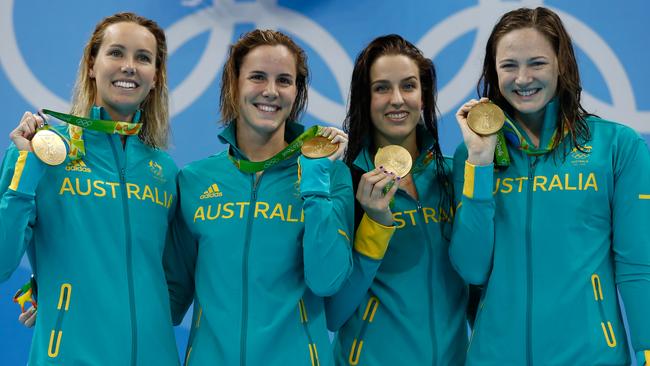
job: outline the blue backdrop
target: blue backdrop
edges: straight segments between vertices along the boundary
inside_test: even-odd
[[[340,125],[343,118],[353,60],[360,49],[375,36],[388,33],[399,33],[420,47],[436,64],[439,77],[439,106],[441,117],[441,139],[444,152],[450,155],[461,139],[453,114],[461,103],[475,95],[475,85],[480,69],[485,41],[495,21],[504,11],[521,6],[549,6],[560,14],[574,39],[584,87],[583,101],[589,111],[632,126],[650,141],[650,91],[647,87],[650,75],[646,20],[650,5],[646,0],[631,0],[617,3],[601,0],[543,1],[507,0],[414,0],[410,1],[342,0],[318,1],[280,0],[237,1],[231,0],[109,0],[98,2],[75,0],[57,1],[35,0],[0,0],[0,105],[4,118],[0,124],[0,134],[9,145],[8,134],[18,122],[24,111],[45,108],[67,111],[81,51],[96,22],[104,16],[120,11],[133,11],[156,20],[167,32],[170,54],[169,71],[173,140],[170,151],[179,166],[214,153],[222,148],[216,138],[218,131],[218,93],[221,69],[229,44],[244,32],[256,27],[281,29],[291,35],[307,50],[312,77],[308,113],[304,119],[305,124],[323,124]],[[8,281],[0,285],[0,364],[21,365],[26,363],[32,331],[17,325],[18,308],[10,302],[14,291],[23,284],[31,273],[25,260]],[[188,323],[177,328],[179,350],[185,348]]]

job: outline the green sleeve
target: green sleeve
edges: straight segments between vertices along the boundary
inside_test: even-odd
[[[614,167],[614,190],[612,200],[612,216],[613,246],[616,280],[625,308],[628,321],[632,345],[637,356],[639,366],[650,361],[650,315],[648,311],[650,307],[650,231],[648,227],[650,220],[650,154],[644,140],[631,129],[626,128],[621,131],[621,137],[612,143],[617,143],[613,159]]]
[[[474,166],[466,162],[467,156],[467,150],[462,144],[455,153],[453,171],[456,208],[452,238],[449,250],[450,259],[453,266],[459,274],[467,283],[479,285],[487,282],[492,265],[492,259],[494,247],[494,231],[495,201],[492,193],[493,181],[493,165],[481,166]]]
[[[327,326],[330,331],[337,331],[348,319],[362,302],[372,284],[390,241],[396,229],[396,226],[385,226],[377,223],[364,214],[354,237],[353,268],[350,278],[345,281],[341,289],[334,295],[326,299]]]
[[[186,312],[193,301],[195,284],[194,279],[195,269],[198,252],[197,244],[183,218],[181,207],[182,198],[181,191],[183,181],[181,172],[178,176],[177,180],[178,186],[178,196],[176,213],[170,225],[163,257],[163,261],[166,278],[169,291],[170,303],[173,324],[177,325],[181,323]]]
[[[328,296],[336,293],[350,274],[353,267],[350,241],[353,224],[353,190],[349,171],[345,165],[339,161],[333,162],[326,158],[310,159],[300,156],[299,161],[300,177],[300,190],[303,201],[304,221],[303,251],[304,275],[307,286],[318,296]]]
[[[8,149],[3,161],[0,176],[0,190],[1,194],[0,205],[0,282],[7,280],[19,264],[32,238],[32,231],[36,221],[35,191],[45,171],[44,164],[37,159],[32,153],[25,151],[18,151],[13,145]]]

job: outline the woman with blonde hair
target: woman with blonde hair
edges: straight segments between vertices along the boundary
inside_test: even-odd
[[[70,115],[45,110],[36,114],[27,111],[10,135],[13,143],[6,153],[0,177],[0,280],[6,280],[18,265],[24,253],[28,254],[38,287],[38,314],[30,355],[30,364],[178,365],[178,361],[162,259],[169,224],[176,207],[175,164],[161,148],[166,147],[169,128],[166,67],[167,51],[164,32],[155,22],[132,13],[117,13],[99,22],[85,48],[80,65]],[[50,127],[42,113],[54,115],[66,121],[68,125]]]

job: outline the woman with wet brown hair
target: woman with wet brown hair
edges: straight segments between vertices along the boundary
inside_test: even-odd
[[[588,114],[580,103],[581,84],[571,40],[558,15],[547,8],[539,7],[535,9],[522,8],[505,13],[495,26],[488,40],[482,76],[478,86],[482,100],[470,100],[457,111],[457,119],[466,142],[455,153],[454,168],[457,193],[462,191],[461,205],[457,213],[450,255],[457,270],[466,281],[485,286],[468,353],[467,365],[628,365],[630,358],[617,292],[624,302],[637,364],[647,363],[650,358],[650,321],[647,316],[647,305],[650,301],[650,233],[644,226],[650,219],[650,155],[645,141],[631,128]],[[505,124],[499,135],[482,136],[472,131],[468,124],[468,112],[479,103],[488,103],[488,99],[506,112]]]
[[[326,326],[323,297],[334,294],[347,278],[352,268],[350,245],[353,197],[349,171],[339,159],[348,143],[345,134],[335,129],[314,127],[306,129],[298,121],[306,106],[308,75],[305,53],[289,36],[275,30],[253,30],[232,45],[222,75],[221,111],[225,128],[218,138],[228,147],[225,151],[188,165],[179,173],[178,182],[181,198],[176,251],[165,257],[173,270],[169,277],[176,323],[180,321],[184,311],[194,299],[194,314],[186,358],[187,365],[221,364],[226,365],[332,365],[332,353]],[[299,154],[300,145],[317,135],[324,135],[330,153],[308,158]]]

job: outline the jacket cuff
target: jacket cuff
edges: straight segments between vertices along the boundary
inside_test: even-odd
[[[39,182],[45,171],[45,165],[32,153],[28,151],[20,151],[15,164],[14,173],[9,188],[14,191],[30,195],[34,195]]]
[[[354,249],[358,252],[368,257],[376,260],[380,260],[383,258],[388,247],[389,242],[396,229],[396,226],[385,226],[376,222],[370,218],[364,213],[364,214],[357,230],[354,242]]]
[[[483,166],[474,165],[466,161],[465,163],[464,176],[463,195],[470,199],[481,200],[487,200],[492,197],[493,177],[494,167],[493,163]]]
[[[636,358],[637,364],[638,366],[642,366],[647,365],[645,366],[650,366],[650,350],[643,350],[636,353]]]
[[[332,166],[333,162],[327,158],[320,158],[314,159],[306,158],[301,155],[298,161],[299,166],[300,186],[301,198],[310,195],[330,196],[330,167]]]

